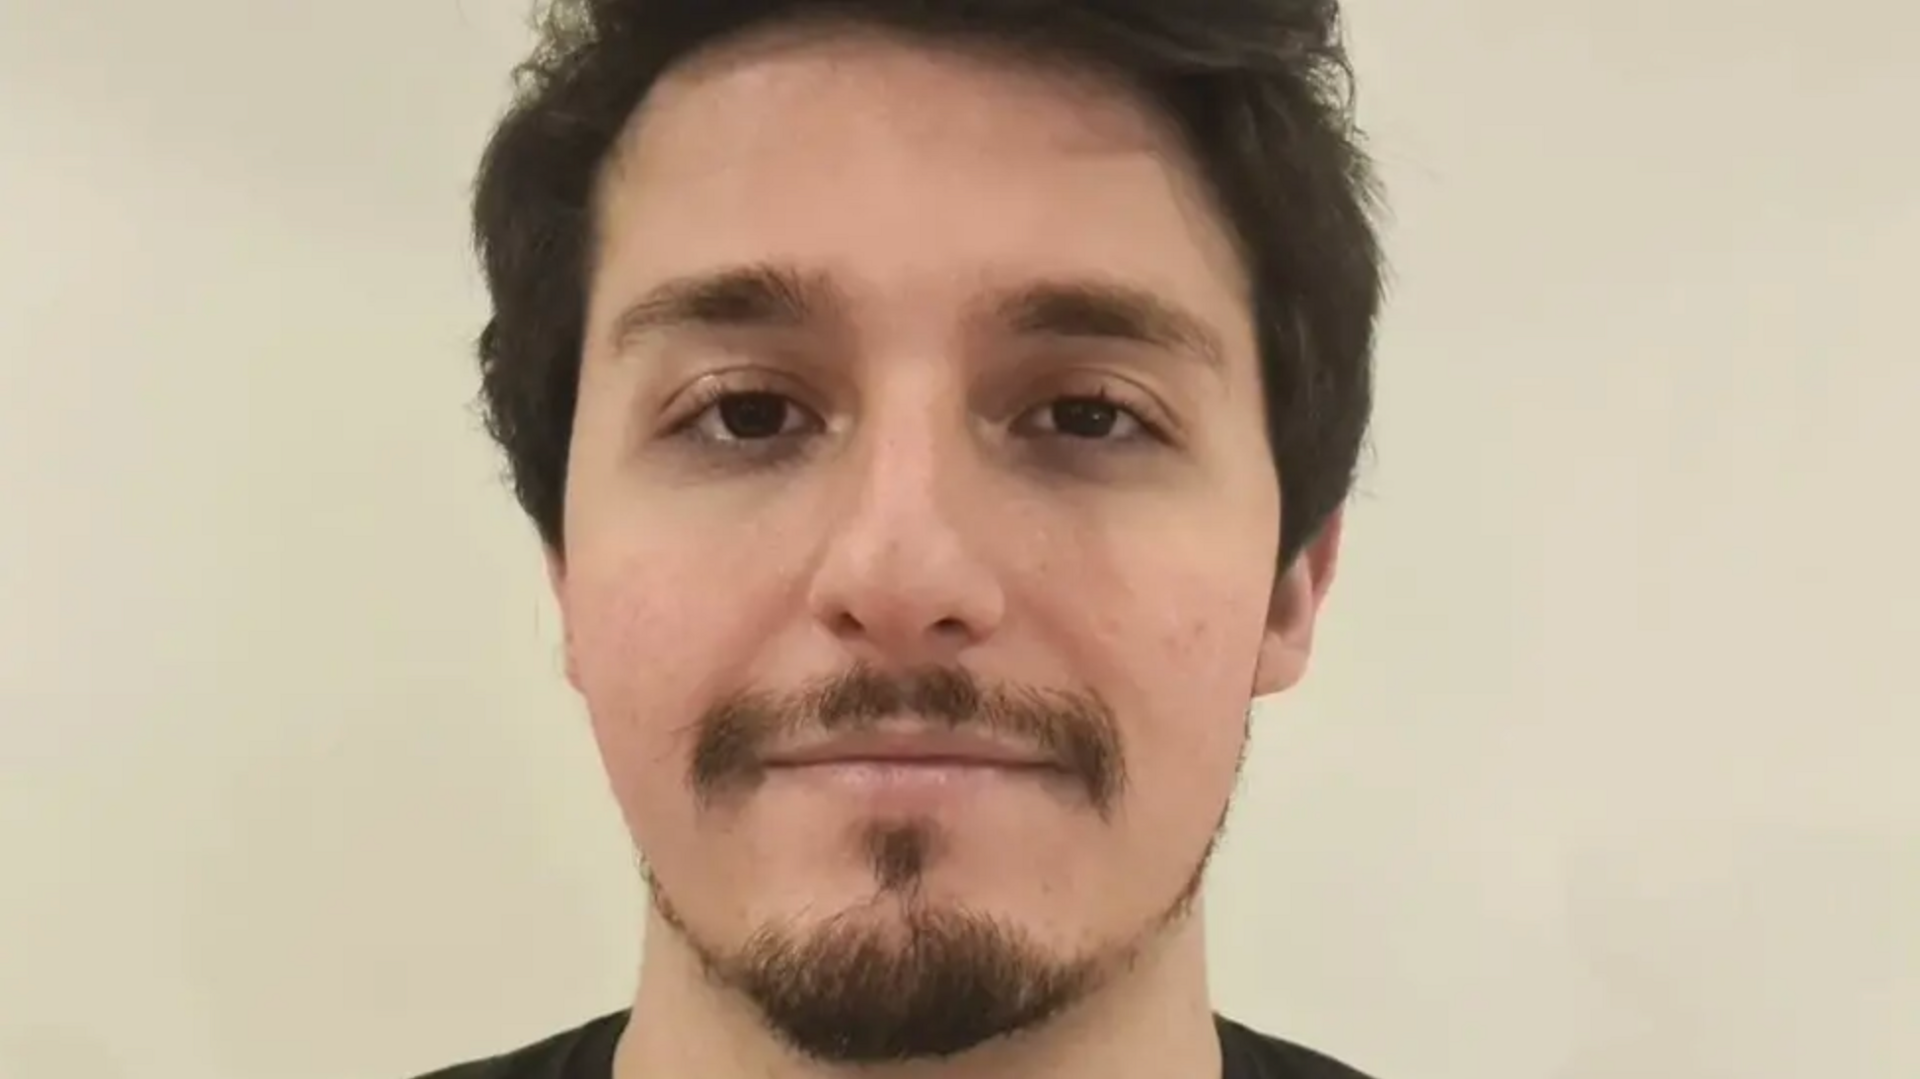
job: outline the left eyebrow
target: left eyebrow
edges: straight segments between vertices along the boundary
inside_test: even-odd
[[[1015,334],[1059,338],[1105,340],[1145,346],[1193,359],[1218,372],[1226,368],[1224,348],[1219,335],[1203,318],[1148,290],[1125,284],[1092,280],[1063,280],[1027,284],[998,295],[989,305],[994,320]]]

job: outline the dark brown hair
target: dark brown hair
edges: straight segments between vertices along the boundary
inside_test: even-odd
[[[488,430],[505,451],[518,499],[550,548],[561,549],[563,503],[595,234],[595,198],[604,166],[640,104],[667,70],[722,39],[779,22],[840,18],[929,39],[1001,46],[1118,75],[1178,125],[1230,225],[1250,275],[1270,447],[1282,482],[1281,565],[1287,565],[1350,493],[1371,410],[1371,352],[1383,281],[1371,165],[1358,143],[1350,108],[1351,75],[1340,34],[1338,0],[551,0],[541,21],[539,46],[518,72],[517,94],[485,151],[474,197],[474,227],[494,310],[478,342]]]

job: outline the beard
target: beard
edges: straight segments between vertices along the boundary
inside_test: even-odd
[[[799,1056],[830,1065],[865,1065],[947,1058],[1041,1026],[1098,991],[1191,912],[1230,809],[1232,787],[1211,835],[1177,892],[1132,932],[1080,950],[1049,944],[1013,920],[928,894],[923,885],[945,837],[933,820],[869,821],[856,836],[876,887],[869,900],[814,923],[783,922],[760,926],[739,944],[721,944],[696,930],[649,871],[646,882],[659,920],[683,939],[714,984],[749,1001],[770,1033]],[[699,722],[689,782],[697,803],[709,810],[750,794],[761,778],[760,749],[782,734],[806,729],[858,730],[894,714],[911,713],[950,725],[1012,735],[1047,748],[1064,776],[1076,781],[1090,810],[1108,820],[1127,787],[1123,750],[1111,710],[1096,695],[985,687],[963,670],[930,670],[895,678],[858,667],[793,694],[743,694],[720,703]]]
[[[1180,890],[1134,934],[1079,952],[1049,946],[1013,922],[954,902],[928,899],[920,886],[939,837],[932,824],[913,822],[874,826],[864,840],[878,888],[872,899],[815,925],[777,924],[760,927],[738,946],[725,947],[693,930],[651,874],[647,884],[659,919],[686,942],[714,984],[749,1001],[768,1030],[791,1051],[816,1062],[833,1065],[866,1065],[942,1059],[1040,1027],[1092,995],[1192,911],[1226,820],[1226,812]]]
[[[1099,965],[1092,957],[1055,957],[1013,925],[964,908],[907,900],[894,911],[853,907],[812,928],[765,927],[729,953],[708,946],[681,927],[713,979],[751,1002],[764,1024],[788,1049],[817,1062],[846,1065],[937,1059],[962,1053],[994,1039],[1039,1026],[1083,997],[1096,982]]]

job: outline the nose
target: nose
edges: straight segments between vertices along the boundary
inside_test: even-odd
[[[884,667],[947,666],[997,631],[1006,611],[1001,577],[978,543],[992,525],[991,516],[980,513],[980,483],[971,473],[963,438],[942,441],[923,426],[918,432],[876,442],[848,463],[849,473],[838,489],[845,495],[834,507],[808,596],[812,617],[859,659]]]

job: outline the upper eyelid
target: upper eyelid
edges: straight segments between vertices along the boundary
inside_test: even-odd
[[[807,396],[793,378],[775,372],[757,368],[753,369],[730,369],[706,373],[668,397],[665,412],[678,413],[684,410],[689,399],[701,400],[703,411],[729,396],[747,394],[773,394],[787,398],[808,407]]]

